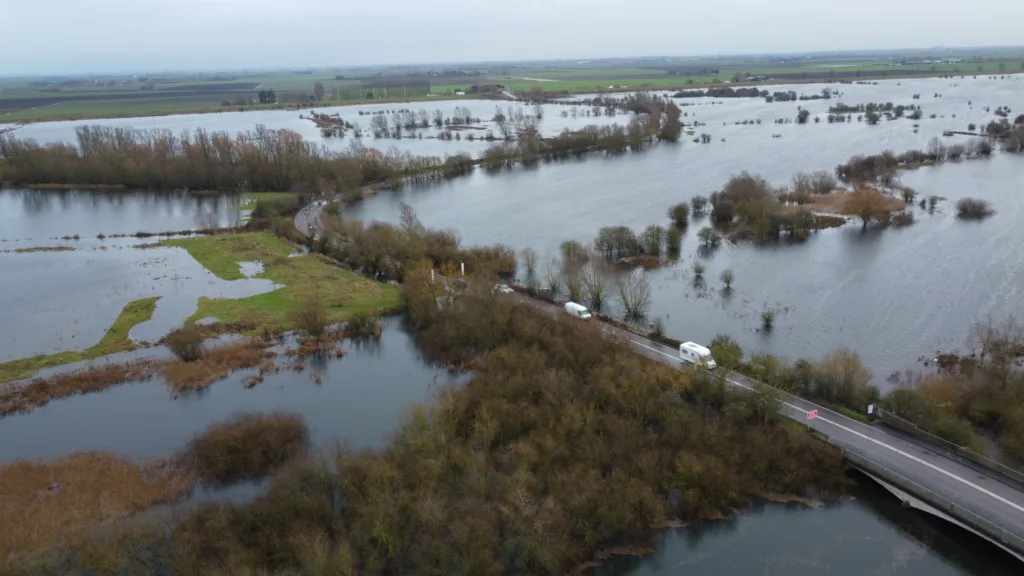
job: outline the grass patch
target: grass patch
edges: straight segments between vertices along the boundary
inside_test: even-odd
[[[43,246],[41,247],[20,248],[12,250],[5,250],[2,252],[10,252],[20,254],[25,253],[48,252],[57,252],[74,251],[75,248],[67,246],[59,246],[53,247]]]
[[[260,478],[282,465],[305,448],[309,439],[309,431],[301,416],[283,411],[270,414],[241,413],[225,422],[213,424],[192,440],[182,457],[186,466],[193,470],[202,481],[215,484],[227,484],[246,479]]]
[[[257,202],[262,201],[271,201],[288,198],[296,198],[297,194],[289,192],[253,192],[244,194],[242,198],[243,202],[238,205],[230,208],[237,211],[252,210],[256,207]]]
[[[3,488],[3,495],[0,499],[0,573],[14,573],[18,562],[35,553],[45,552],[67,540],[83,537],[99,524],[123,518],[162,502],[174,500],[191,488],[192,480],[189,475],[160,462],[144,463],[96,451],[79,453],[51,461],[20,460],[0,467],[0,484]]]
[[[158,297],[151,297],[133,301],[127,304],[111,327],[97,344],[83,351],[68,351],[0,363],[0,383],[28,378],[41,369],[92,359],[136,348],[136,344],[129,340],[128,336],[133,327],[150,319],[153,315]]]
[[[252,333],[263,330],[278,331],[296,328],[295,313],[304,303],[315,297],[323,304],[329,323],[342,322],[355,312],[378,311],[402,306],[402,299],[398,289],[336,267],[313,255],[290,257],[292,246],[269,233],[241,234],[167,240],[161,244],[184,248],[199,262],[221,279],[236,280],[244,278],[239,269],[239,262],[261,261],[265,269],[256,277],[268,279],[284,286],[271,292],[242,299],[216,299],[200,298],[197,311],[191,320],[212,316],[224,323],[235,324],[247,323],[253,326]]]

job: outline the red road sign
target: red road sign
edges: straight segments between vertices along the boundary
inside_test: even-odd
[[[818,414],[818,410],[814,409],[816,410],[812,410],[807,413],[807,419],[809,420],[817,418]]]

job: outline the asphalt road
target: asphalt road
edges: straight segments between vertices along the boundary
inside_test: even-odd
[[[321,229],[320,214],[323,208],[315,203],[311,203],[300,210],[295,217],[295,225],[299,232],[311,238]]]
[[[989,474],[967,466],[945,456],[940,448],[930,449],[919,441],[911,442],[890,434],[881,428],[860,422],[803,399],[781,393],[782,413],[828,435],[829,443],[859,455],[977,515],[1010,534],[1024,540],[1024,490],[1018,485],[995,474]],[[609,336],[631,347],[639,353],[656,361],[684,370],[693,370],[692,366],[681,361],[676,350],[611,326],[603,324],[599,328]],[[559,307],[516,294],[518,301],[552,315],[562,315],[567,322],[572,320]],[[725,382],[734,388],[752,389],[757,382],[737,373],[725,371]],[[817,410],[818,417],[808,420],[808,413]]]

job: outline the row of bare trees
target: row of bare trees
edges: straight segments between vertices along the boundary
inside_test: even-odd
[[[84,125],[76,128],[77,145],[57,143],[43,145],[31,140],[0,137],[0,160],[5,181],[27,184],[121,185],[134,188],[166,189],[287,191],[298,185],[327,192],[345,192],[373,183],[398,184],[408,178],[427,179],[456,176],[472,167],[433,156],[417,156],[394,149],[384,152],[354,144],[343,152],[332,152],[321,144],[306,141],[295,131],[270,129],[262,125],[233,137],[226,132],[201,129],[176,135],[168,130],[148,130]]]

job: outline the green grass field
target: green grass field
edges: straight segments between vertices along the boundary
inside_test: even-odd
[[[293,313],[305,302],[315,297],[326,307],[331,322],[341,322],[354,312],[389,310],[402,306],[402,298],[398,289],[331,265],[312,255],[289,257],[293,250],[289,244],[268,233],[248,233],[161,241],[162,245],[182,248],[220,279],[236,281],[245,277],[240,271],[239,262],[261,261],[265,270],[257,277],[268,279],[283,286],[271,292],[242,299],[200,299],[197,312],[189,321],[213,316],[224,323],[248,323],[254,325],[254,333],[265,329],[276,331],[293,327]]]
[[[155,311],[156,303],[159,297],[152,297],[133,301],[126,305],[111,327],[97,344],[83,351],[68,351],[0,363],[0,383],[28,378],[43,368],[48,368],[101,357],[107,355],[134,349],[136,345],[129,339],[130,330],[135,326],[150,319]]]

